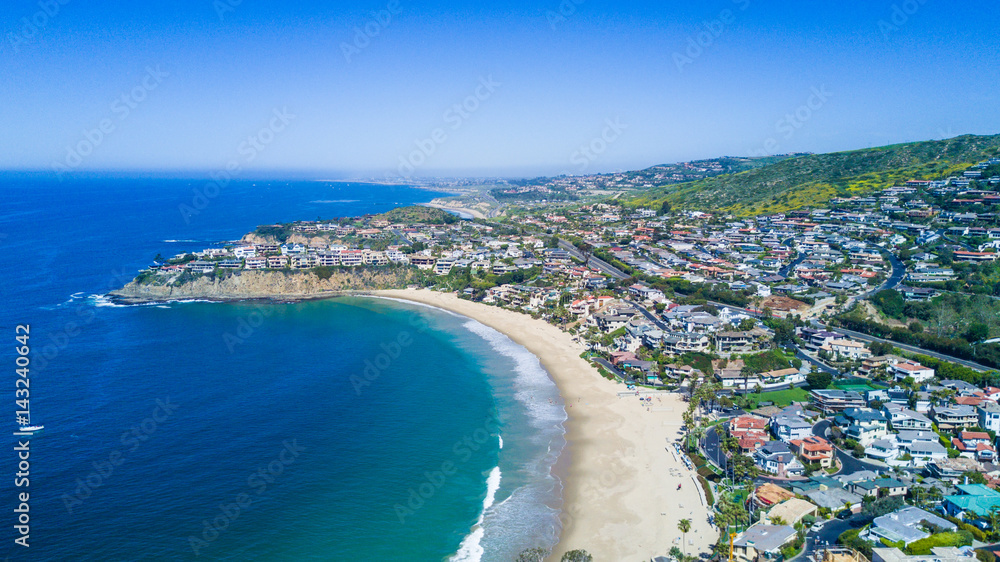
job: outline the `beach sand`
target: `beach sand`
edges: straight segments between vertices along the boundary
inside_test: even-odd
[[[618,397],[626,386],[605,379],[580,355],[584,349],[568,334],[551,325],[516,312],[459,299],[456,295],[425,290],[378,291],[373,294],[432,305],[470,317],[507,335],[536,355],[555,381],[567,406],[567,445],[557,466],[564,483],[563,532],[551,558],[558,561],[566,550],[585,549],[599,561],[647,561],[655,555],[666,555],[672,546],[681,546],[688,555],[709,552],[719,533],[706,521],[709,511],[693,473],[687,469],[674,450],[673,443],[679,439],[683,413],[687,405],[677,394],[654,395],[650,407],[642,406],[637,396]],[[678,521],[690,518],[692,527],[683,546]]]

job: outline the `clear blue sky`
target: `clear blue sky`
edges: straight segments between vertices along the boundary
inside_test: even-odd
[[[54,161],[69,170],[119,169],[212,171],[238,161],[243,173],[293,169],[332,175],[384,175],[409,158],[415,175],[546,174],[610,171],[713,156],[802,151],[822,152],[972,133],[1000,133],[996,29],[1000,20],[996,2],[879,1],[828,3],[734,0],[683,3],[540,0],[536,2],[419,2],[283,3],[258,0],[116,2],[8,0],[0,17],[0,120],[0,169],[53,169]],[[386,26],[378,23],[374,11],[395,12]],[[41,11],[46,1],[59,8],[53,17]],[[448,110],[463,101],[473,112]],[[688,49],[700,36],[704,47]],[[355,37],[366,25],[370,36]]]

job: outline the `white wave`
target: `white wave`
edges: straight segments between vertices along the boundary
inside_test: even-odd
[[[493,468],[487,479],[487,493],[483,503],[483,510],[480,515],[470,534],[463,540],[456,554],[450,558],[451,562],[479,562],[485,551],[481,544],[481,540],[485,532],[483,526],[484,519],[487,512],[494,504],[496,494],[500,487],[501,473],[499,466]]]
[[[486,340],[495,351],[514,360],[516,364],[516,376],[515,381],[517,390],[514,397],[524,404],[525,408],[530,412],[538,427],[550,427],[554,424],[560,424],[567,419],[567,414],[554,382],[542,366],[538,357],[502,333],[475,320],[469,320],[463,325],[467,329]]]
[[[498,435],[499,445],[499,449],[503,450],[503,439],[501,435]]]
[[[462,315],[443,308],[420,302],[392,297],[373,295],[359,295],[360,297],[367,298],[385,300],[396,302],[404,304],[436,310],[454,317],[460,317],[467,318]]]
[[[167,240],[163,240],[163,243],[194,243],[199,241],[197,240],[187,239],[179,240],[169,239]]]

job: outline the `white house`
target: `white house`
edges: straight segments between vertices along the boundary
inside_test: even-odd
[[[934,377],[935,373],[934,369],[912,362],[901,362],[889,367],[889,370],[897,381],[903,381],[908,377],[912,377],[914,381],[918,383],[927,381]]]

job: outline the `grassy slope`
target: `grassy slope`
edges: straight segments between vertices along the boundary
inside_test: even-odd
[[[823,205],[833,197],[859,195],[902,183],[909,179],[930,179],[960,173],[971,165],[1000,153],[1000,135],[988,136],[965,135],[951,139],[892,145],[878,148],[797,157],[753,170],[670,186],[657,187],[634,199],[635,204],[658,207],[665,199],[675,206],[712,211],[725,211],[740,215],[751,215],[783,212],[803,207]]]

